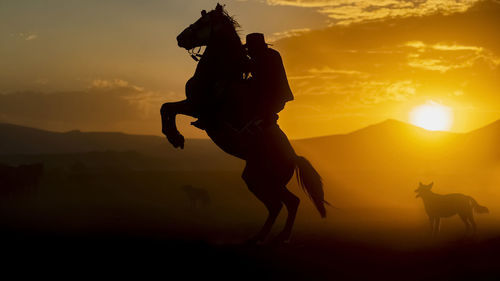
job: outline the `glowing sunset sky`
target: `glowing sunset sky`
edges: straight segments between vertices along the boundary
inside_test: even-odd
[[[450,130],[460,132],[472,130],[500,118],[500,40],[498,34],[500,23],[500,1],[302,0],[240,0],[222,2],[243,28],[240,32],[243,41],[246,33],[263,32],[282,55],[295,98],[280,115],[280,124],[291,139],[348,132],[389,118],[409,122],[412,109],[428,103],[443,105],[454,113]],[[160,134],[159,108],[163,102],[183,99],[184,84],[194,71],[195,63],[183,49],[178,48],[175,38],[179,32],[198,18],[202,9],[212,10],[218,1],[194,0],[133,1],[129,0],[89,1],[51,0],[47,1],[4,1],[0,5],[0,121],[60,131],[76,129],[88,131],[121,131],[129,133]],[[181,131],[188,137],[204,137],[204,133],[188,125],[190,118],[181,118]]]

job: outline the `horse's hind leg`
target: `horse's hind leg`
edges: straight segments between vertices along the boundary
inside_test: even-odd
[[[268,211],[268,216],[263,226],[257,235],[256,235],[247,241],[251,243],[259,242],[263,242],[269,234],[282,208],[283,204],[279,198],[273,196],[269,196],[263,192],[262,193],[258,192],[252,191],[260,201],[264,203]]]
[[[300,201],[300,199],[292,193],[285,187],[282,198],[283,198],[283,202],[287,208],[288,214],[286,222],[284,228],[280,234],[275,238],[275,242],[281,243],[282,242],[288,242],[290,238],[296,215]]]
[[[281,210],[283,205],[282,200],[280,197],[280,190],[273,189],[273,187],[265,183],[261,180],[258,179],[263,177],[261,176],[249,173],[248,164],[247,165],[242,176],[249,189],[260,201],[264,203],[268,211],[268,216],[263,226],[256,236],[251,238],[246,242],[251,243],[263,242],[271,231],[272,227],[275,222],[278,215]]]

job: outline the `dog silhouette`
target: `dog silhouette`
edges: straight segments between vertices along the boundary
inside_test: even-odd
[[[418,188],[414,191],[417,193],[416,198],[422,198],[426,212],[429,218],[431,226],[431,235],[436,237],[440,230],[440,219],[458,214],[466,226],[466,233],[468,233],[472,227],[473,234],[475,234],[477,230],[473,215],[473,211],[480,213],[489,213],[488,208],[480,205],[471,197],[463,194],[457,193],[446,194],[444,195],[434,193],[431,189],[433,185],[433,181],[429,185],[425,185],[420,182]]]

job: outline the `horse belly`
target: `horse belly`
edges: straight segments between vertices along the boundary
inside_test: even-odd
[[[207,134],[214,142],[218,146],[227,153],[244,160],[260,160],[264,159],[273,162],[271,164],[279,166],[294,159],[295,153],[287,137],[281,130],[277,124],[274,124],[262,129],[256,128],[252,130],[245,130],[241,132],[234,130],[228,126],[219,126],[216,128],[210,128],[206,130]]]
[[[247,156],[246,152],[248,151],[248,145],[246,144],[249,140],[244,137],[241,133],[238,133],[229,127],[225,128],[220,128],[223,126],[219,126],[219,128],[208,128],[205,130],[207,134],[217,146],[227,153],[243,160],[247,160]]]

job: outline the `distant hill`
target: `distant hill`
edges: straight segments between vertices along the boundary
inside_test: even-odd
[[[500,120],[477,130],[464,134],[436,131],[429,131],[413,125],[394,120],[386,120],[386,121],[366,127],[348,134],[321,137],[298,140],[293,143],[297,151],[305,154],[322,163],[328,162],[332,168],[344,170],[363,170],[392,169],[396,170],[420,167],[441,167],[446,166],[447,169],[468,168],[472,165],[488,166],[499,162],[500,156],[498,144],[500,143]]]
[[[291,141],[298,155],[306,156],[318,170],[324,181],[327,200],[340,207],[390,206],[394,207],[421,206],[412,193],[419,181],[436,183],[436,192],[442,193],[459,192],[474,195],[476,199],[491,207],[495,203],[489,198],[498,198],[498,183],[500,179],[500,121],[465,134],[430,131],[399,121],[389,120],[346,134]],[[187,175],[197,182],[199,173],[190,171],[227,171],[237,178],[243,169],[244,162],[223,152],[208,139],[188,139],[184,150],[174,149],[163,137],[134,135],[118,133],[96,133],[75,131],[64,133],[51,132],[7,124],[0,124],[0,163],[13,164],[43,162],[47,170],[54,175],[65,175],[82,172],[92,174],[123,174],[125,178],[129,170],[131,175],[143,171],[147,173],[157,171],[180,171],[179,175]],[[300,196],[303,196],[293,179],[288,186]],[[214,177],[212,184],[223,185],[227,179]],[[224,186],[228,195],[235,191],[232,186]],[[170,182],[169,173],[165,173],[164,182]]]
[[[73,131],[61,133],[48,131],[10,124],[0,123],[0,161],[15,163],[16,162],[31,162],[40,159],[46,161],[59,159],[55,162],[81,161],[104,162],[110,162],[116,159],[116,166],[123,166],[124,159],[137,159],[135,168],[141,168],[146,162],[155,163],[154,167],[173,170],[241,170],[242,161],[226,154],[208,139],[188,139],[184,150],[174,149],[164,137],[143,135],[133,135],[121,133],[103,132],[87,132]],[[129,161],[131,167],[134,161]],[[151,164],[145,166],[151,168]]]
[[[386,121],[366,127],[348,134],[298,140],[293,143],[297,153],[306,155],[317,168],[325,183],[325,194],[329,200],[342,206],[356,206],[360,207],[373,206],[381,207],[394,206],[404,208],[408,206],[421,207],[421,202],[415,199],[413,191],[420,181],[427,183],[435,181],[435,192],[444,193],[461,192],[474,195],[476,199],[492,205],[496,202],[488,198],[498,198],[498,183],[500,179],[500,152],[498,144],[500,143],[500,120],[472,132],[461,134],[426,130],[406,123],[393,120]]]
[[[434,131],[429,131],[397,120],[387,120],[381,123],[375,124],[347,134],[326,136],[291,141],[298,153],[309,157],[312,161],[336,170],[394,170],[430,167],[452,169],[494,165],[500,161],[500,120],[474,131],[464,134]],[[71,131],[63,133],[46,131],[22,126],[0,123],[0,154],[4,160],[16,161],[40,158],[40,155],[58,155],[62,159],[65,154],[68,161],[78,155],[87,159],[94,157],[93,162],[99,162],[97,158],[105,162],[106,157],[126,159],[127,157],[137,159],[128,166],[138,163],[137,168],[150,166],[144,164],[148,162],[157,163],[151,166],[169,169],[189,170],[193,169],[216,170],[241,170],[243,162],[226,154],[207,139],[188,139],[184,150],[174,149],[163,137],[120,133]]]

